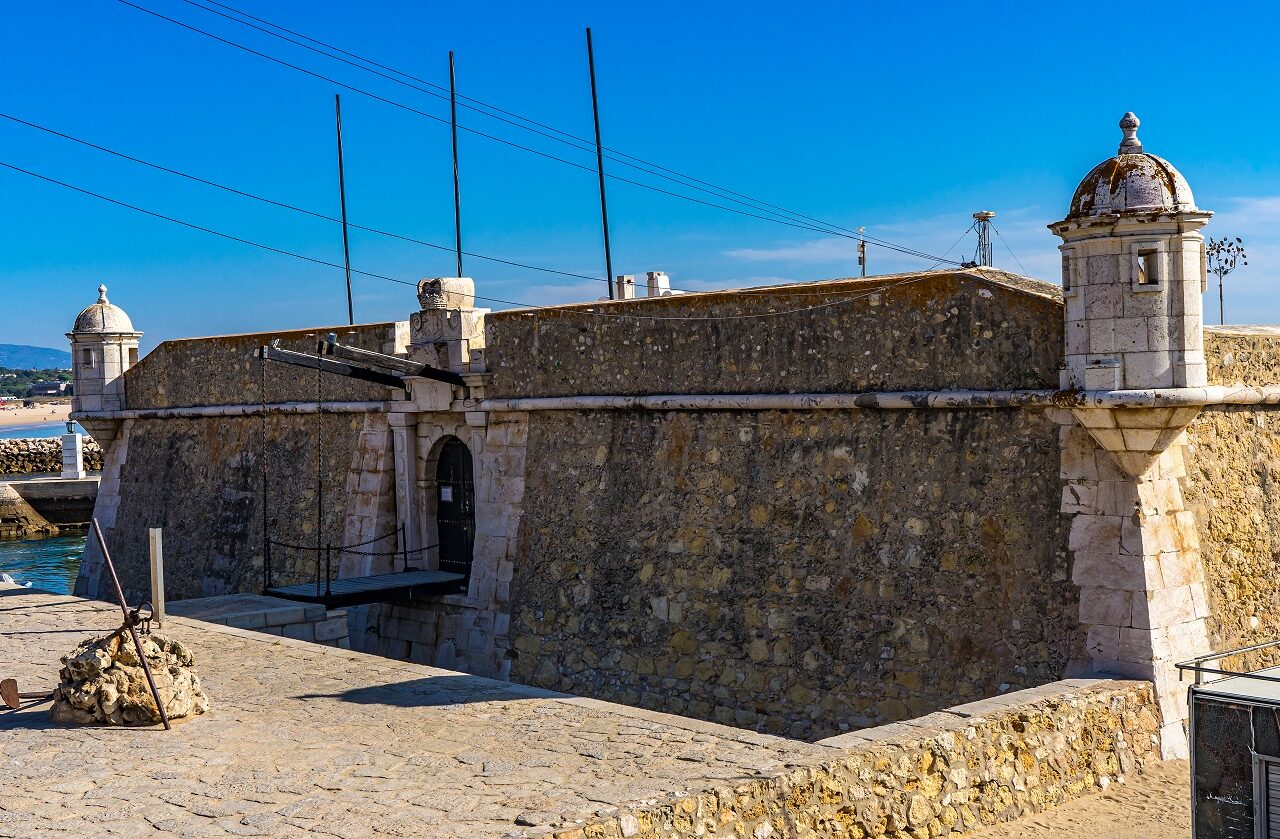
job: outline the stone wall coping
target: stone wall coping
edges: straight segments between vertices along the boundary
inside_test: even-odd
[[[899,742],[922,739],[968,728],[975,720],[1013,714],[1042,702],[1054,700],[1067,701],[1088,693],[1108,691],[1133,685],[1136,681],[1106,674],[1068,679],[943,709],[924,716],[851,732],[818,741],[818,745],[856,750],[884,742]]]
[[[106,412],[72,412],[71,419],[110,420],[256,416],[264,413],[271,414],[360,413],[382,413],[389,412],[393,403],[386,401],[350,401],[318,402],[314,401],[258,404],[241,404],[145,409],[130,409]]]
[[[469,411],[508,412],[570,410],[766,410],[935,409],[1054,408],[1091,407],[1129,409],[1184,406],[1243,405],[1280,408],[1280,385],[1231,387],[1221,386],[1136,390],[1090,391],[1034,389],[1020,390],[958,390],[825,393],[668,394],[639,396],[618,395],[542,397],[481,400],[465,406]],[[263,414],[387,413],[404,404],[387,401],[341,402],[337,401],[226,405],[72,413],[71,419],[108,420],[255,416]]]
[[[1133,408],[1223,405],[1280,406],[1280,385],[1260,387],[1212,387],[1090,391],[1034,389],[1018,390],[961,390],[857,392],[850,393],[698,394],[672,394],[639,396],[609,395],[490,399],[475,402],[473,410],[493,412],[571,410],[724,410],[915,409],[1064,408],[1080,407]]]

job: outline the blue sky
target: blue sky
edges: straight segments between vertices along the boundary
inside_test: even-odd
[[[594,28],[605,145],[778,205],[936,254],[949,248],[976,209],[995,209],[997,227],[1029,274],[1057,280],[1056,241],[1043,225],[1062,216],[1075,184],[1096,162],[1115,153],[1123,111],[1137,111],[1145,148],[1174,162],[1188,178],[1201,207],[1218,211],[1208,233],[1245,236],[1252,263],[1229,278],[1228,321],[1280,321],[1280,305],[1267,282],[1280,255],[1280,148],[1275,142],[1280,64],[1273,60],[1276,7],[1249,6],[1246,26],[1224,5],[1220,28],[1202,4],[1161,3],[1161,12],[1117,19],[1114,4],[1029,4],[643,3],[362,3],[232,0],[231,5],[444,85],[449,49],[457,53],[460,92],[588,138],[592,130],[583,27]],[[9,37],[0,59],[8,85],[0,111],[193,174],[333,215],[338,213],[330,84],[293,72],[109,0],[17,1],[6,7]],[[0,342],[60,347],[73,317],[103,281],[145,334],[144,350],[166,338],[345,322],[342,272],[261,251],[143,216],[7,171],[0,171],[6,213],[1,231]],[[612,181],[609,187],[615,273],[666,270],[678,288],[702,289],[855,274],[853,242],[732,214]],[[580,274],[603,276],[595,175],[464,133],[461,140],[465,245],[469,250]],[[223,194],[0,119],[0,160],[166,214],[319,259],[342,261],[338,226]],[[453,236],[448,126],[344,91],[348,210],[352,221],[448,245]],[[308,53],[176,0],[134,2],[444,118],[447,103]],[[532,304],[596,299],[605,285],[471,260],[466,264],[480,294]],[[406,279],[453,274],[452,254],[357,232],[351,241],[354,267]],[[416,305],[411,288],[357,277],[357,321],[403,318]],[[461,123],[592,166],[595,157],[463,110]],[[872,248],[875,273],[929,267],[925,262]],[[611,164],[610,171],[699,195]],[[998,240],[995,264],[1019,270]],[[951,255],[973,253],[970,236]]]

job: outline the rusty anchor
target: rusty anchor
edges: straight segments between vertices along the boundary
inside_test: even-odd
[[[33,692],[19,692],[17,681],[12,678],[0,679],[0,699],[9,709],[16,710],[21,709],[23,700],[30,700],[49,701],[53,696],[53,691]]]
[[[171,725],[142,646],[137,627],[141,624],[144,633],[148,633],[152,617],[151,604],[145,603],[130,611],[128,606],[113,562],[97,519],[93,517],[91,521],[92,528],[110,574],[124,618],[124,624],[118,632],[122,634],[126,629],[131,636],[164,729],[171,730]],[[144,618],[141,613],[144,606],[149,610]]]

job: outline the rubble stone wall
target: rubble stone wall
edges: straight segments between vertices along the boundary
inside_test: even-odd
[[[627,808],[551,834],[556,839],[682,839],[705,836],[804,837],[944,837],[967,833],[988,825],[1051,809],[1068,800],[1094,793],[1133,776],[1151,761],[1159,761],[1159,718],[1146,682],[1072,680],[939,712],[913,721],[822,741],[841,750],[833,759],[801,762],[752,779],[667,799],[650,806]]]
[[[494,378],[487,397],[693,393],[767,393],[960,388],[1056,388],[1063,347],[1063,310],[1060,287],[987,269],[839,281],[533,310],[513,310],[488,314],[486,357]]]
[[[53,473],[60,473],[62,469],[62,450],[60,438],[24,438],[0,440],[0,476]],[[89,471],[101,471],[103,463],[103,453],[101,448],[93,439],[85,438],[84,443],[84,468]]]
[[[512,587],[512,679],[556,690],[808,739],[915,717],[953,704],[1060,679],[1069,661],[1084,658],[1061,518],[1058,426],[1038,410],[860,411],[536,412],[530,415],[523,524]]]
[[[1209,625],[1212,645],[1218,650],[1264,642],[1280,638],[1280,412],[1227,406],[1203,410],[1187,432],[1186,460],[1188,472],[1182,492],[1197,518],[1200,547],[1211,608]],[[1229,327],[1206,329],[1206,354],[1211,384],[1280,385],[1280,332]],[[1278,663],[1272,659],[1227,662],[1231,666],[1258,666]]]
[[[136,419],[129,422],[127,459],[120,469],[115,516],[106,537],[129,598],[145,597],[149,586],[148,527],[165,528],[166,590],[172,600],[263,590],[263,478],[265,472],[267,520],[272,539],[300,546],[343,544],[346,503],[345,487],[366,415],[356,413],[296,415],[239,417]],[[315,551],[275,550],[273,554],[274,583],[287,584],[314,581],[316,573]],[[261,445],[265,424],[266,456]],[[104,504],[107,497],[100,493],[98,503]]]

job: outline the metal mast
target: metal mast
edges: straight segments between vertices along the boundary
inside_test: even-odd
[[[975,226],[978,238],[978,243],[974,261],[979,266],[992,266],[993,262],[991,235],[991,221],[997,213],[990,211],[974,212],[972,216],[975,221]]]

